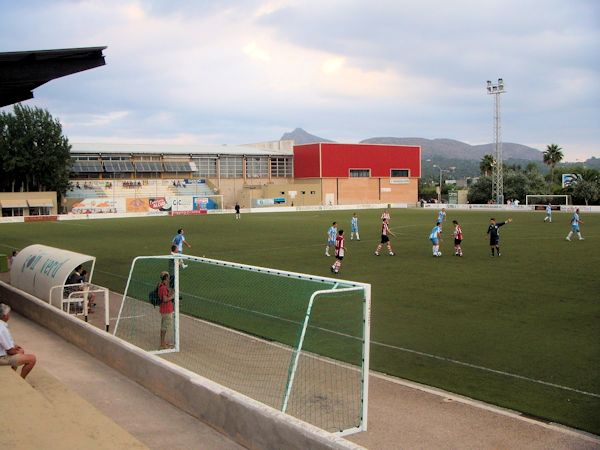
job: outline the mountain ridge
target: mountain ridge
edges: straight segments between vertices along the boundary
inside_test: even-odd
[[[359,143],[402,145],[417,145],[421,147],[423,160],[438,157],[471,160],[479,160],[486,154],[495,154],[495,143],[475,145],[452,139],[446,138],[429,139],[414,137],[373,137],[360,141]],[[504,142],[502,146],[504,159],[515,159],[537,161],[543,161],[543,154],[540,150],[524,145],[516,143]],[[297,128],[291,132],[285,133],[281,139],[293,140],[297,144],[303,144],[319,142],[336,142],[309,133],[301,128]]]

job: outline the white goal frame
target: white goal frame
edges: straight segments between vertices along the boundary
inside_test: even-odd
[[[332,433],[341,436],[349,435],[367,430],[368,414],[369,371],[370,351],[370,323],[371,301],[371,284],[319,276],[236,263],[188,255],[168,256],[138,256],[133,259],[125,290],[114,329],[113,333],[116,337],[136,262],[144,259],[163,260],[176,260],[174,264],[174,348],[168,349],[148,351],[148,353],[157,355],[168,353],[180,352],[180,309],[179,262],[195,261],[201,263],[278,276],[331,284],[333,288],[327,289],[315,290],[310,297],[303,321],[301,325],[301,332],[298,346],[293,349],[290,371],[287,379],[281,411],[286,413],[295,378],[300,356],[305,351],[303,348],[304,340],[311,317],[311,311],[317,298],[322,295],[360,291],[364,292],[362,309],[363,319],[362,364],[359,371],[361,378],[361,391],[360,422],[358,426]]]
[[[559,198],[564,198],[565,200],[564,206],[568,206],[572,205],[571,196],[566,194],[553,195],[549,194],[548,195],[544,194],[539,194],[535,195],[526,195],[526,205],[544,205],[548,202],[530,202],[530,198],[546,199]],[[560,203],[556,205],[561,205]]]

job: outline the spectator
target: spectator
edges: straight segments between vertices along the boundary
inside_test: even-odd
[[[173,348],[173,345],[167,341],[167,332],[172,330],[173,326],[173,315],[174,311],[173,300],[173,291],[169,289],[168,285],[170,277],[169,272],[163,271],[161,274],[161,281],[158,288],[158,296],[161,302],[159,309],[161,316],[160,343],[160,349],[166,349]]]
[[[8,269],[10,270],[12,266],[14,259],[17,255],[18,254],[17,250],[13,250],[11,255],[8,259]]]
[[[20,374],[22,378],[26,378],[36,364],[36,356],[33,354],[26,354],[23,348],[15,344],[11,334],[7,323],[10,318],[11,307],[3,303],[0,303],[0,366],[5,365],[10,365],[16,371],[18,366],[23,366]]]

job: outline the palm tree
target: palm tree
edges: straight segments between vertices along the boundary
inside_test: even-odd
[[[484,155],[480,163],[480,169],[481,173],[485,176],[490,176],[492,171],[495,164],[495,160],[494,156],[490,154],[485,154],[487,155]]]
[[[550,185],[552,185],[554,179],[553,176],[555,166],[562,161],[563,157],[562,149],[556,144],[547,145],[546,149],[543,153],[543,162],[550,167]]]

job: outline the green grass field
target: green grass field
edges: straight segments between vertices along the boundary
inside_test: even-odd
[[[502,257],[490,258],[486,233],[491,212],[449,211],[442,247],[443,258],[432,258],[428,236],[436,217],[435,210],[392,210],[391,228],[399,237],[391,239],[397,256],[372,255],[379,238],[380,210],[359,210],[361,242],[347,240],[347,254],[339,277],[372,284],[371,369],[427,384],[598,434],[600,431],[600,215],[582,214],[584,241],[565,242],[570,215],[555,213],[553,224],[543,223],[544,213],[514,212],[513,223],[501,228]],[[0,253],[40,243],[98,256],[94,282],[123,292],[132,259],[140,255],[167,254],[176,228],[183,227],[193,248],[186,251],[195,255],[330,277],[329,266],[334,260],[324,256],[327,226],[335,219],[349,236],[351,211],[316,212],[242,215],[240,222],[230,215],[91,220],[0,225]],[[463,258],[452,257],[451,219],[459,219],[465,234]],[[499,221],[509,217],[506,213],[494,213]]]

